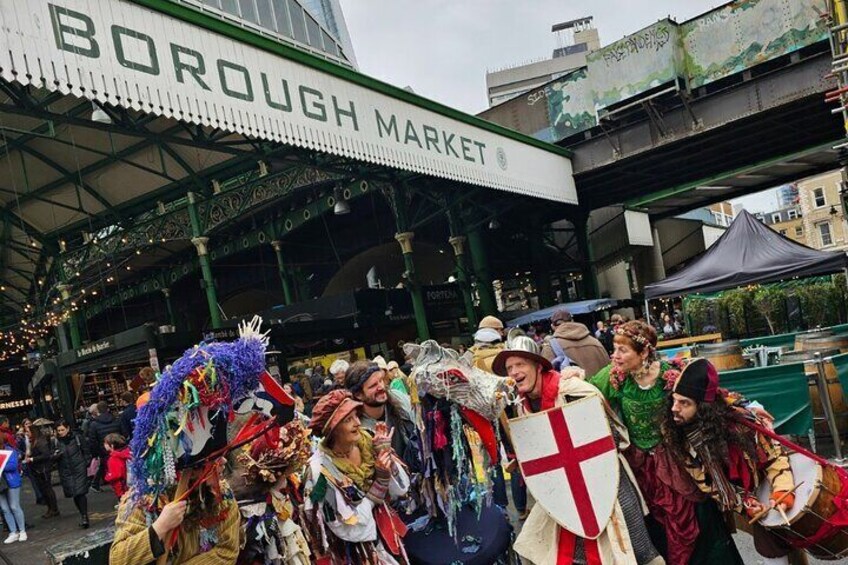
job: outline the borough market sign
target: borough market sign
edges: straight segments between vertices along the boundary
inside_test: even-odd
[[[131,2],[120,0],[65,0],[30,2],[1,0],[0,73],[5,79],[194,123],[401,169],[567,203],[577,203],[570,161],[561,149],[516,134],[331,64],[301,54],[288,59],[292,49],[182,6],[154,0]]]

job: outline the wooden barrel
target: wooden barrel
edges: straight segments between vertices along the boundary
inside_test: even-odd
[[[729,370],[744,368],[748,366],[742,354],[742,349],[738,340],[729,340],[714,344],[697,344],[697,355],[707,359],[714,365],[719,372]]]
[[[835,349],[843,353],[848,351],[848,335],[841,335],[818,336],[810,338],[804,341],[804,350],[828,350]]]
[[[803,351],[813,349],[813,348],[806,345],[809,340],[833,336],[833,331],[829,329],[823,329],[821,330],[814,330],[796,334],[794,348],[795,351]]]
[[[817,436],[830,437],[830,432],[824,414],[822,402],[817,384],[817,372],[815,363],[812,359],[815,352],[811,351],[795,351],[781,355],[781,364],[804,363],[804,372],[807,377],[814,421],[815,432]],[[824,371],[828,390],[835,418],[840,435],[848,434],[848,408],[835,366],[831,361],[824,361]],[[823,358],[840,353],[838,349],[817,351]]]

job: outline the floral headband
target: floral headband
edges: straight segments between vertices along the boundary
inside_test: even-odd
[[[646,336],[632,331],[630,331],[623,326],[618,326],[613,330],[614,334],[627,338],[645,348],[653,349],[655,347]]]

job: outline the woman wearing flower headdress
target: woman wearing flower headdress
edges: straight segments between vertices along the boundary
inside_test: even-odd
[[[357,413],[360,402],[354,400],[347,390],[334,390],[323,397],[314,408],[310,427],[316,436],[323,438],[310,460],[305,487],[305,509],[309,520],[313,547],[320,563],[352,565],[368,564],[391,565],[406,561],[402,538],[405,533],[405,526],[385,502],[404,495],[409,487],[409,477],[391,446],[391,435],[384,426],[379,425],[373,438],[361,425]]]
[[[649,529],[652,540],[670,565],[686,565],[692,557],[705,557],[695,554],[696,544],[707,544],[710,550],[708,562],[739,563],[738,553],[731,539],[714,539],[707,530],[699,540],[700,523],[722,519],[716,511],[708,520],[699,520],[698,513],[705,511],[697,506],[702,497],[686,471],[673,459],[663,444],[660,424],[664,416],[667,399],[680,372],[679,366],[657,358],[657,334],[653,327],[641,321],[629,321],[614,328],[612,363],[587,380],[595,385],[621,417],[629,433],[631,445],[625,454],[650,511]]]

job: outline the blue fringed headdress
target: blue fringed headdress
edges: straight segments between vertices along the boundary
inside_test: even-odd
[[[131,442],[132,459],[131,463],[133,496],[137,500],[147,495],[156,496],[177,483],[176,469],[202,463],[208,456],[227,445],[226,425],[234,417],[233,405],[246,398],[258,388],[260,375],[266,370],[264,356],[268,341],[267,334],[260,334],[261,318],[255,316],[252,321],[239,326],[239,337],[235,342],[202,343],[187,351],[163,374],[152,390],[149,401],[139,409]]]

